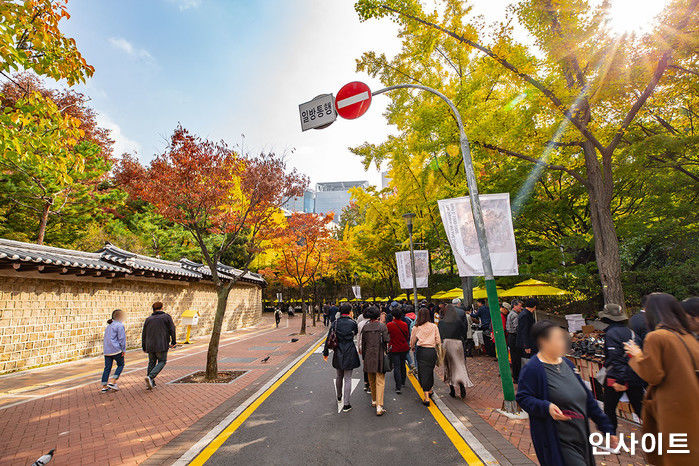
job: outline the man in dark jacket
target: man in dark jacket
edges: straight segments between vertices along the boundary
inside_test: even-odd
[[[531,329],[535,321],[534,315],[538,302],[535,298],[528,298],[525,303],[525,308],[518,314],[517,332],[516,343],[520,350],[523,358],[531,358],[537,351],[537,347],[536,343],[531,336]]]
[[[648,328],[644,310],[646,298],[644,295],[641,299],[641,308],[638,313],[634,314],[629,320],[629,325],[630,329],[634,331],[636,336],[635,340],[638,345],[643,349],[643,344],[645,337],[648,332]]]
[[[170,315],[162,311],[163,305],[160,301],[152,304],[153,313],[145,320],[142,333],[142,348],[144,352],[148,353],[149,361],[147,369],[146,383],[148,390],[155,387],[155,378],[164,367],[167,360],[167,353],[169,348],[174,348],[176,344],[176,329],[173,321]]]
[[[634,411],[640,419],[644,392],[642,379],[629,367],[629,358],[624,348],[624,343],[635,338],[635,333],[627,327],[627,317],[620,305],[608,303],[599,314],[601,321],[609,325],[605,330],[605,340],[604,347],[606,375],[604,383],[604,411],[616,430],[617,421],[616,408],[622,396],[625,392]]]

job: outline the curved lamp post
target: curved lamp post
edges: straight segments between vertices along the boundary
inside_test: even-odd
[[[416,84],[398,84],[372,92],[372,96],[399,89],[418,89],[429,92],[441,98],[450,108],[458,126],[460,138],[460,146],[467,182],[472,212],[480,250],[490,313],[495,339],[499,369],[504,398],[503,410],[514,413],[518,411],[514,395],[514,388],[508,358],[508,350],[506,345],[503,326],[499,310],[499,303],[483,218],[481,206],[479,201],[477,183],[473,167],[469,144],[460,113],[452,101],[442,93],[430,87]],[[417,311],[417,298],[412,240],[412,218],[415,214],[405,214],[406,221],[411,239],[411,260],[415,297],[415,305]],[[412,215],[408,219],[406,215]]]

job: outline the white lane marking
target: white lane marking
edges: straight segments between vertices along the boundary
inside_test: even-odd
[[[44,395],[37,395],[33,398],[23,400],[0,406],[0,410],[6,409],[12,407],[42,398],[52,396],[64,392],[80,388],[97,383],[98,379],[88,381],[88,382],[58,390]],[[246,335],[244,338],[231,337],[233,338],[226,340],[231,342],[219,346],[219,348],[247,340],[254,337],[260,336],[275,330],[277,330],[273,328],[266,331],[260,331]],[[168,359],[168,363],[174,361],[199,354],[206,353],[208,349]],[[147,365],[144,365],[122,372],[121,376],[122,376],[141,370],[146,369]],[[78,377],[80,378],[93,376],[91,375]]]
[[[360,379],[351,378],[351,390],[350,395],[354,392],[360,381]],[[342,408],[347,401],[348,400],[344,400],[344,395],[342,400],[341,400],[337,403],[338,407],[338,413],[342,412]],[[333,394],[334,393],[336,393],[336,379],[332,379]]]
[[[368,100],[370,96],[368,91],[364,91],[364,92],[348,97],[337,102],[337,108],[340,109],[359,102],[366,100]]]
[[[172,466],[185,466],[191,461],[229,425],[270,387],[296,364],[300,360],[309,353],[305,351],[279,372],[266,383],[256,392],[246,400],[211,430],[207,433],[178,459]],[[312,344],[316,344],[321,340],[319,339]]]

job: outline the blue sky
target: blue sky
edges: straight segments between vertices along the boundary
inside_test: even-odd
[[[375,87],[377,83],[355,73],[355,60],[364,51],[375,47],[389,52],[397,47],[393,25],[389,22],[359,23],[351,1],[338,0],[258,1],[213,1],[179,0],[119,1],[71,0],[68,7],[72,17],[63,26],[66,34],[75,38],[82,53],[96,69],[95,76],[81,89],[92,99],[91,104],[101,115],[100,122],[111,129],[119,150],[137,151],[142,160],[147,161],[164,149],[168,137],[178,122],[208,139],[225,139],[230,145],[241,144],[250,151],[269,150],[287,153],[291,164],[311,176],[313,182],[349,179],[369,179],[378,184],[378,172],[365,173],[358,158],[349,153],[347,147],[368,139],[379,143],[388,132],[381,114],[386,102],[377,102],[366,117],[355,121],[338,121],[325,131],[300,132],[297,105],[321,93],[335,92],[346,82],[357,79],[367,81]]]

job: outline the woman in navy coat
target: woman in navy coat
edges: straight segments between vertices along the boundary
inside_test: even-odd
[[[601,432],[612,434],[611,447],[615,446],[617,442],[613,426],[577,373],[572,362],[564,357],[568,345],[566,332],[553,322],[545,320],[535,323],[531,331],[533,340],[537,342],[539,350],[524,367],[520,374],[516,398],[518,403],[529,415],[532,442],[539,461],[542,466],[595,465],[589,440],[589,419],[593,420]]]

